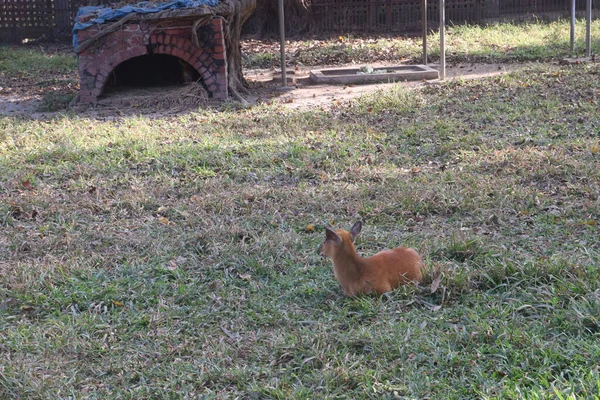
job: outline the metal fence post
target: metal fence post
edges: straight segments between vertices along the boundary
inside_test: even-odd
[[[570,32],[570,43],[571,53],[572,57],[574,55],[575,47],[575,34],[576,12],[576,0],[571,0],[571,11]]]
[[[445,36],[445,0],[440,0],[439,6],[440,8],[440,68],[440,79],[445,81],[446,75],[446,66],[445,53],[446,49]]]
[[[586,13],[586,57],[591,57],[591,31],[592,9],[592,0],[587,0]]]
[[[281,69],[282,83],[282,87],[287,87],[287,76],[285,56],[285,36],[284,13],[284,7],[283,0],[278,0],[279,12],[279,21],[280,35]]]
[[[423,57],[423,65],[427,65],[428,61],[427,52],[427,37],[428,29],[427,24],[428,26],[427,15],[427,0],[422,0],[422,16],[421,14],[422,22],[422,35]]]

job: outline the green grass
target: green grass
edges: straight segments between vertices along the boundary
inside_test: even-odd
[[[545,22],[540,21],[520,24],[503,23],[486,27],[459,25],[449,28],[449,36],[447,44],[447,51],[451,60],[466,61],[478,60],[485,61],[490,59],[504,61],[527,61],[556,60],[570,54],[570,25],[569,21]],[[585,20],[578,20],[576,24],[576,32],[575,53],[581,55],[585,54]],[[435,33],[429,40],[433,45],[432,52],[439,57],[439,33]],[[600,40],[592,39],[592,52],[597,54],[600,50]],[[596,20],[592,24],[592,30],[600,29],[600,21]]]
[[[446,41],[448,62],[502,62],[547,61],[559,59],[570,55],[570,26],[568,21],[546,22],[539,21],[520,24],[508,23],[499,23],[483,27],[477,26],[460,25],[447,27]],[[303,64],[308,66],[326,64],[384,62],[419,62],[422,57],[422,42],[420,37],[364,37],[349,35],[343,35],[331,40],[290,40],[286,48],[290,62]],[[250,42],[244,48],[247,57],[244,61],[246,67],[264,67],[267,58],[273,64],[278,64],[278,47],[277,43],[269,50]],[[575,55],[583,55],[585,51],[585,21],[578,20],[576,26],[576,42]],[[431,61],[436,62],[439,58],[439,31],[433,31],[428,36],[428,49]],[[600,40],[592,35],[592,53],[600,53]],[[600,30],[600,20],[592,21],[592,32]]]
[[[38,111],[49,112],[65,110],[78,89],[77,66],[77,59],[74,54],[61,50],[50,51],[42,47],[30,48],[4,45],[0,45],[0,95],[10,95],[25,99],[31,96],[40,96],[41,102]]]
[[[599,66],[594,64],[565,67],[541,64],[509,75],[474,81],[454,81],[409,91],[400,85],[329,109],[293,110],[275,105],[218,111],[208,109],[177,116],[129,116],[105,120],[83,115],[59,114],[47,120],[0,116],[0,354],[0,398],[52,399],[57,398],[289,398],[600,399],[600,253],[598,227],[600,212]],[[366,222],[356,247],[364,255],[402,243],[419,250],[431,271],[440,270],[439,287],[431,294],[432,271],[420,287],[405,287],[380,297],[345,298],[327,262],[316,255],[325,222],[348,229],[358,217]]]
[[[58,73],[67,73],[77,68],[77,59],[73,54],[49,53],[40,50],[39,48],[31,49],[13,46],[0,46],[0,70],[6,74],[23,76],[32,74],[34,75],[47,72]]]
[[[272,67],[276,63],[278,58],[275,53],[267,52],[257,52],[253,53],[251,52],[248,54],[244,54],[243,59],[243,65],[247,68],[268,68]]]

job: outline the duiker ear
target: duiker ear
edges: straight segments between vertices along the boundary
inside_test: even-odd
[[[354,241],[361,231],[362,227],[362,223],[361,221],[357,221],[352,227],[350,231],[351,237],[352,237],[352,241]]]
[[[329,240],[337,243],[342,241],[342,239],[331,227],[327,226],[325,227],[326,235],[326,240]]]

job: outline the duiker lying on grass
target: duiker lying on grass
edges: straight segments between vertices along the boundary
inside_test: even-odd
[[[346,295],[353,296],[369,293],[376,293],[381,294],[391,291],[401,285],[411,282],[419,282],[422,278],[423,261],[419,255],[414,249],[402,247],[382,251],[370,257],[360,257],[357,253],[353,242],[362,229],[362,222],[358,221],[353,226],[349,232],[344,230],[335,230],[326,226],[326,238],[318,251],[319,255],[328,257],[332,260],[335,277],[341,285]]]

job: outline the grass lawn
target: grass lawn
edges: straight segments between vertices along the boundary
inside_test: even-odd
[[[501,23],[484,27],[461,25],[447,27],[446,42],[446,55],[449,63],[473,62],[503,62],[546,61],[560,59],[570,54],[570,23],[564,20],[549,23],[543,22],[533,22],[525,24]],[[311,39],[290,39],[286,45],[288,63],[296,63],[309,66],[325,64],[383,62],[420,62],[422,55],[422,41],[420,37],[397,36],[379,37],[366,37],[351,35],[336,35],[333,40]],[[270,42],[251,40],[242,43],[245,56],[244,63],[246,67],[260,67],[279,66],[279,41]],[[585,52],[585,20],[578,20],[576,26],[575,54],[582,56]],[[439,32],[435,31],[428,34],[428,49],[430,62],[439,62]],[[594,20],[592,24],[592,53],[598,54],[600,50],[600,39],[596,33],[600,28],[600,20]]]
[[[328,109],[292,110],[279,105],[217,111],[206,110],[158,118],[139,116],[100,120],[82,115],[61,114],[47,120],[0,116],[0,369],[0,398],[55,399],[227,398],[286,399],[425,399],[600,399],[600,65],[561,66],[542,64],[517,73],[476,81],[454,81],[410,91],[399,86]],[[327,222],[346,229],[359,217],[366,223],[356,247],[364,255],[401,243],[418,249],[431,270],[441,270],[440,286],[433,292],[431,272],[421,286],[405,287],[380,297],[346,298],[332,274],[330,263],[316,255]]]

